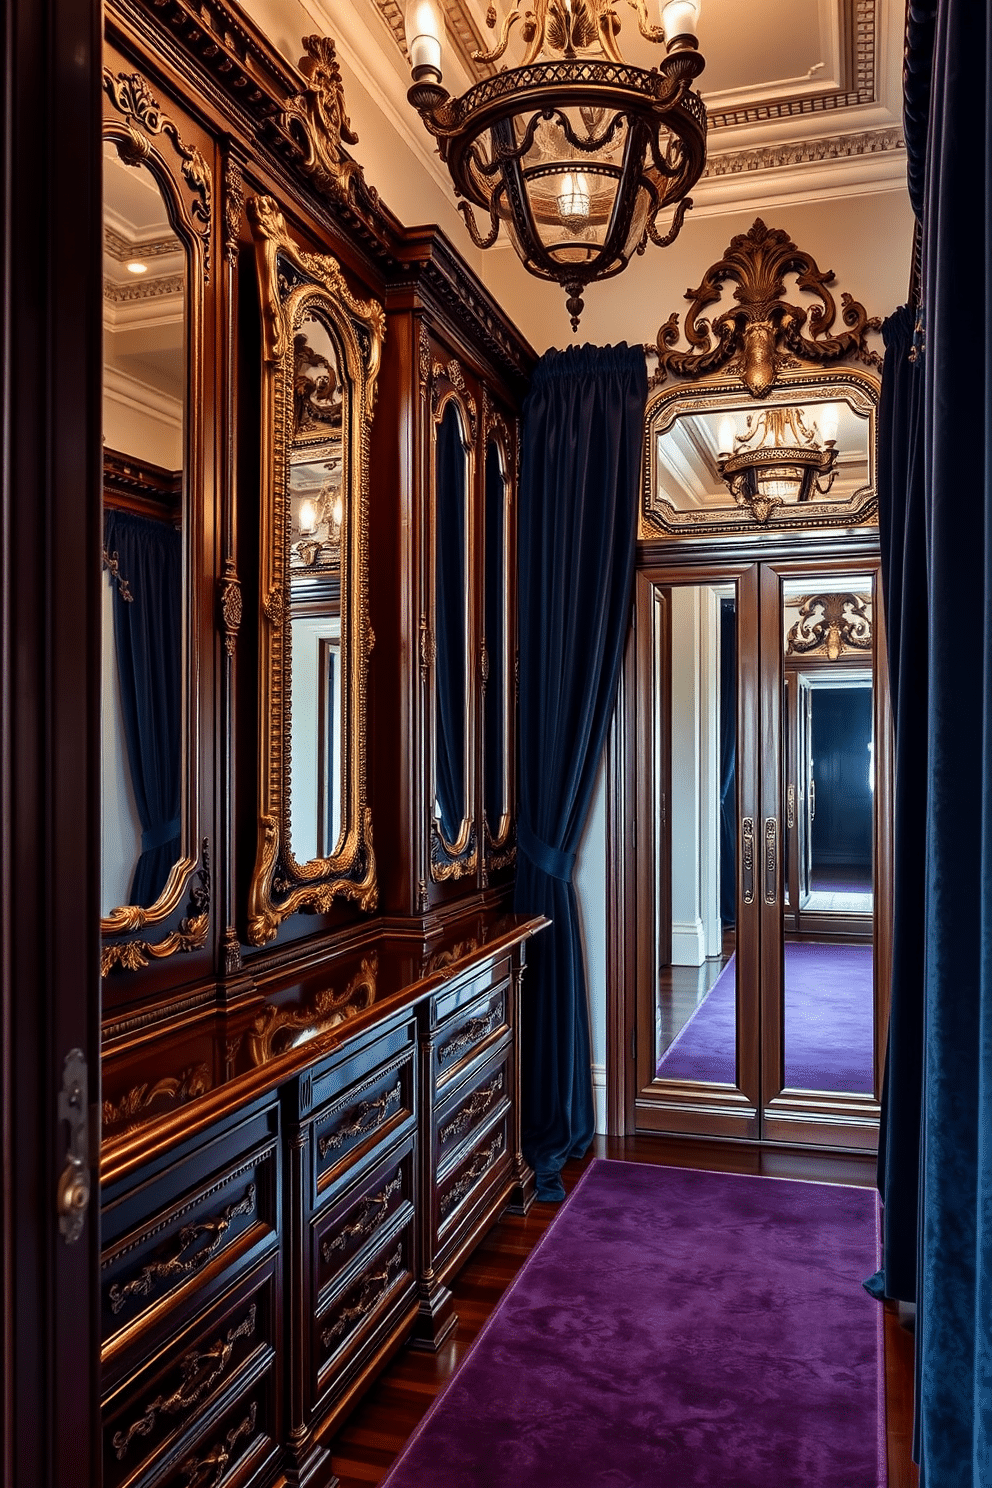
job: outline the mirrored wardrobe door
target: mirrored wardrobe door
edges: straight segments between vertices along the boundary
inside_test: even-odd
[[[879,1092],[881,1011],[876,953],[877,828],[886,787],[876,763],[878,738],[885,732],[883,686],[880,696],[876,590],[877,565],[768,565],[762,576],[762,704],[767,751],[762,764],[762,996],[764,1126],[766,1135],[782,1138],[789,1133],[852,1145],[873,1140]]]
[[[203,167],[192,183],[169,153],[179,128],[161,109],[148,115],[146,135],[134,118],[133,78],[107,69],[104,87],[113,109],[104,126],[104,355],[103,400],[104,466],[101,929],[104,937],[103,970],[143,967],[151,960],[199,948],[207,941],[209,891],[206,859],[191,887],[189,877],[199,858],[196,558],[199,540],[199,423],[206,240],[209,234],[209,167],[194,145],[182,146]],[[163,922],[185,912],[181,923],[170,931]]]
[[[483,814],[487,873],[507,866],[514,859],[513,822],[513,728],[515,697],[515,652],[511,584],[511,560],[514,538],[508,431],[499,417],[493,419],[486,439],[483,492],[484,506],[483,584],[484,664],[484,713],[482,735]]]
[[[754,728],[755,678],[750,660],[757,611],[754,571],[672,572],[639,574],[637,631],[640,713],[639,736],[637,957],[639,996],[637,1014],[638,1082],[641,1092],[638,1124],[648,1128],[754,1135],[757,1125],[756,867],[754,849],[756,735]]]

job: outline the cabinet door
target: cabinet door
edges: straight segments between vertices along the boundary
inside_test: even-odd
[[[758,967],[758,803],[757,658],[758,594],[756,565],[737,565],[718,570],[654,570],[638,575],[636,623],[636,806],[636,1126],[648,1130],[709,1132],[742,1137],[757,1136],[759,1116]]]
[[[481,570],[483,639],[481,745],[481,814],[484,836],[484,884],[494,874],[510,867],[516,859],[515,814],[516,656],[515,556],[516,552],[515,441],[511,439],[511,425],[492,406],[488,396],[484,398],[483,505]]]

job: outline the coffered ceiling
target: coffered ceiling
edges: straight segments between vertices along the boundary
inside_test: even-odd
[[[760,211],[792,201],[820,200],[904,188],[905,158],[900,124],[903,0],[707,0],[703,0],[698,39],[707,64],[698,84],[709,110],[709,158],[704,176],[693,192],[695,216],[726,212],[744,204]],[[401,0],[250,0],[248,12],[285,13],[284,36],[291,31],[290,11],[303,12],[336,40],[343,62],[361,77],[394,129],[450,195],[450,184],[419,119],[404,98],[409,82]],[[486,27],[487,0],[440,0],[446,17],[445,85],[458,92],[494,68],[471,57],[499,34]],[[640,38],[633,7],[618,0],[622,47],[632,63],[655,66],[661,50]],[[500,21],[510,0],[493,0]],[[513,42],[504,61],[514,65]]]

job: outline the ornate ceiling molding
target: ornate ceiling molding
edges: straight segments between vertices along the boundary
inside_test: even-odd
[[[173,235],[144,239],[128,237],[106,224],[104,231],[104,248],[108,256],[122,264],[134,259],[151,259],[179,254],[183,252],[182,243]]]
[[[473,52],[488,50],[489,43],[485,40],[465,0],[440,0],[446,23],[446,33],[468,75],[476,82],[495,74],[497,70],[495,64],[475,61]],[[407,58],[403,6],[398,0],[375,0],[376,6],[393,35],[403,55]]]
[[[905,150],[905,142],[900,127],[788,142],[732,152],[710,153],[703,174],[703,180],[735,175],[745,172],[816,163]]]
[[[150,300],[177,297],[181,302],[185,286],[185,275],[179,274],[146,278],[120,284],[105,280],[104,289],[104,300],[114,306],[132,304]]]

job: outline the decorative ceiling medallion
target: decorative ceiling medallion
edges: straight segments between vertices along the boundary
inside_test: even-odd
[[[768,229],[758,217],[747,234],[735,236],[723,258],[708,269],[698,287],[685,293],[691,303],[683,331],[691,349],[678,350],[679,318],[675,311],[659,330],[655,349],[659,362],[651,385],[663,383],[669,373],[694,379],[720,372],[738,374],[753,397],[762,398],[774,384],[781,368],[806,363],[821,367],[853,356],[870,366],[881,367],[881,357],[867,346],[867,333],[881,328],[879,318],[869,318],[863,306],[847,293],[842,294],[842,318],[847,329],[832,336],[837,306],[827,287],[834,282],[833,271],[821,271],[811,255],[799,249],[783,229]],[[797,288],[817,297],[822,303],[809,309],[785,300],[785,275],[797,275]],[[735,304],[713,320],[700,318],[704,310],[720,300],[726,279],[736,283]]]

